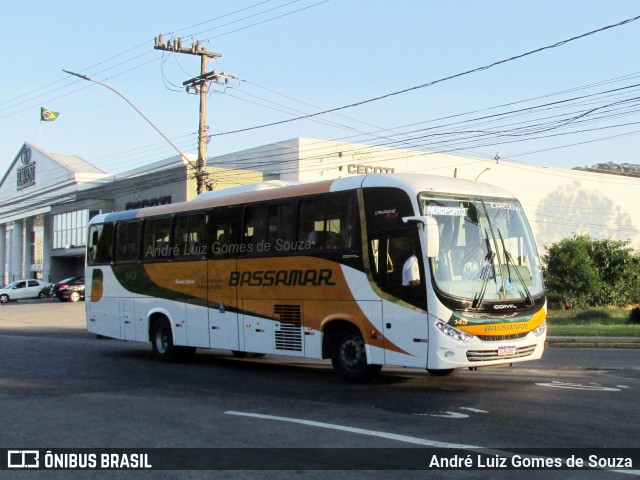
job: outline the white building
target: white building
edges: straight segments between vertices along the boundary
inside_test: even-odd
[[[36,145],[25,143],[0,181],[0,278],[4,283],[23,278],[40,278],[48,282],[56,282],[66,277],[81,274],[84,270],[86,239],[86,225],[90,218],[99,213],[191,200],[196,194],[196,186],[192,165],[177,156],[117,175],[110,175],[76,156],[47,153]],[[254,183],[262,180],[262,175],[257,172],[235,171],[230,184],[220,183],[221,188],[243,183]],[[215,176],[217,169],[210,168],[210,173]]]
[[[367,173],[416,172],[477,180],[509,189],[521,201],[533,228],[540,252],[546,245],[575,234],[588,234],[597,238],[630,239],[634,248],[640,248],[640,209],[635,207],[634,194],[640,191],[640,179],[572,170],[536,166],[499,160],[489,161],[442,154],[431,154],[408,149],[377,147],[361,144],[301,138],[296,138],[209,159],[209,178],[216,189],[270,179],[314,181]],[[110,175],[74,155],[51,154],[32,144],[24,143],[0,182],[0,278],[6,282],[21,278],[40,278],[52,282],[83,272],[87,220],[97,213],[191,200],[196,193],[192,166],[177,156],[118,175]]]
[[[213,161],[218,167],[254,169],[264,172],[265,178],[279,178],[284,180],[313,181],[363,173],[405,172],[424,173],[475,180],[502,187],[512,192],[522,203],[536,237],[539,250],[544,252],[544,246],[575,234],[587,234],[595,238],[630,239],[634,248],[640,248],[640,208],[635,205],[635,193],[640,194],[640,178],[547,167],[497,160],[488,161],[444,154],[433,154],[398,148],[388,148],[359,144],[298,138],[217,157]]]

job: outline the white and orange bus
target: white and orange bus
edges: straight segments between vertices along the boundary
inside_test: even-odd
[[[187,202],[97,215],[90,221],[86,268],[88,331],[104,336],[131,341],[150,342],[157,359],[172,360],[192,355],[197,348],[231,350],[236,357],[252,353],[331,360],[336,371],[347,380],[370,381],[386,365],[423,368],[438,376],[466,366],[470,368],[540,359],[546,336],[546,301],[538,253],[521,205],[506,191],[482,183],[428,175],[372,174],[306,184],[292,184],[276,181],[204,193]]]

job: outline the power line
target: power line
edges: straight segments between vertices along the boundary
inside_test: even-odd
[[[17,114],[35,107],[41,103],[54,101],[87,88],[91,88],[91,85],[85,86],[62,95],[51,98],[44,97],[52,92],[47,91],[40,95],[28,96],[39,91],[44,90],[60,82],[64,82],[67,77],[52,82],[15,97],[6,100],[0,101],[0,112],[15,108],[25,103],[38,100],[38,102],[2,116],[0,120]],[[133,51],[146,46],[153,40],[149,39],[144,42],[83,69],[79,69],[79,72],[85,74],[96,67],[102,65]],[[227,35],[288,16],[293,14],[316,6],[329,1],[325,0],[306,7],[281,15],[264,20],[260,22],[243,27],[239,29],[219,34],[215,38],[222,36]],[[90,73],[93,77],[104,73],[151,54],[153,52],[145,52],[112,66],[96,72]],[[269,2],[273,0],[267,0],[258,3],[206,21],[181,29],[180,31],[184,30],[232,15]],[[104,79],[108,80],[130,72],[136,69],[153,62],[161,61],[159,58],[155,58],[151,60],[116,73]],[[64,85],[53,90],[54,92],[60,90],[71,88],[79,83],[79,81],[72,81]],[[4,106],[3,105],[17,101],[23,97],[29,97],[12,105]],[[274,9],[270,9],[259,13],[261,14],[266,13]],[[206,31],[217,29],[221,27],[215,27]],[[284,6],[294,2],[290,2],[281,6]],[[243,20],[251,17],[246,17],[240,20]],[[207,40],[214,38],[210,36]]]
[[[359,106],[420,89],[425,88],[450,80],[482,71],[550,49],[559,47],[571,42],[605,31],[609,29],[618,27],[639,20],[640,16],[636,16],[611,25],[607,26],[545,46],[483,66],[452,75],[420,85],[393,92],[387,94],[350,104],[294,118],[246,128],[214,134],[214,136],[219,136],[240,133],[273,126],[310,118]]]

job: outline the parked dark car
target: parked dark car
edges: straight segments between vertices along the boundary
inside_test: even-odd
[[[56,297],[61,301],[67,301],[76,302],[85,298],[85,280],[84,276],[74,276],[63,280],[54,284],[51,288],[51,292],[50,295]]]

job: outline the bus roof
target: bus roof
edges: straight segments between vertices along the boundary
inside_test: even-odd
[[[425,192],[480,197],[515,198],[510,192],[499,187],[475,181],[425,174],[401,173],[385,173],[353,176],[318,182],[302,183],[275,180],[202,193],[191,201],[97,215],[90,223],[98,223],[106,221],[122,220],[187,211],[192,211],[221,206],[233,205],[286,198],[293,198],[307,195],[350,190],[360,188],[390,187],[405,190],[413,200],[418,192]]]
[[[396,173],[392,174],[371,174],[362,176],[360,184],[361,188],[384,187],[394,187],[403,189],[413,197],[412,193],[423,192],[452,194],[457,195],[487,197],[510,198],[516,198],[513,194],[502,188],[476,181],[449,177],[425,174],[403,173]],[[348,178],[338,179],[348,181],[354,177]]]

